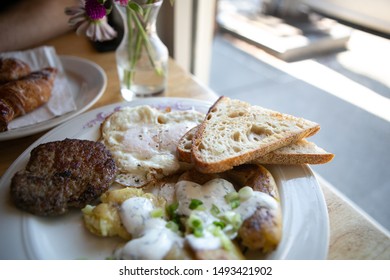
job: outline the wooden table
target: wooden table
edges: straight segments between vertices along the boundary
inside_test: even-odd
[[[340,194],[330,185],[326,183],[326,181],[319,177],[319,181],[326,199],[329,214],[330,224],[330,242],[328,259],[390,259],[390,238],[389,233],[384,230]],[[107,88],[104,94],[101,98],[92,108],[99,107],[108,104],[123,101],[119,92],[119,86],[114,52],[100,53],[96,52],[90,43],[84,37],[79,37],[72,33],[70,33],[45,43],[55,47],[58,55],[72,55],[82,57],[93,61],[101,66],[105,70],[108,80]],[[163,96],[174,97],[182,97],[200,99],[212,102],[216,100],[218,96],[188,73],[184,72],[173,60],[169,60],[169,77],[167,89]],[[0,175],[1,177],[13,161],[27,148],[45,132],[15,140],[0,142]]]

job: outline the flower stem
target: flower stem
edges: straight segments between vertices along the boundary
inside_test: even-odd
[[[151,54],[152,50],[148,37],[148,36],[141,22],[137,16],[136,14],[134,17],[135,24],[137,25],[140,35],[139,39],[143,39],[147,53],[151,63],[155,69],[155,67],[156,67]]]
[[[130,89],[133,77],[134,71],[134,69],[133,71],[136,62],[134,57],[132,57],[132,50],[131,52],[132,47],[130,43],[126,46],[128,47],[127,52],[128,50],[128,56],[131,57],[131,61],[130,70],[125,69],[124,75],[125,83],[127,88]],[[126,17],[127,21],[126,21],[128,32],[129,39],[130,41],[133,36],[133,30],[131,22],[132,21],[131,19],[132,15],[130,10],[127,6],[126,8]]]

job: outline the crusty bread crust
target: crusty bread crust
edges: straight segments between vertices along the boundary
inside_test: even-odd
[[[319,147],[315,143],[307,141],[306,139],[302,139],[290,145],[280,148],[254,160],[250,163],[259,164],[279,164],[283,165],[306,164],[324,164],[330,162],[334,158],[334,154],[330,153]],[[191,157],[192,139],[198,127],[194,127],[185,134],[180,140],[177,149],[179,160],[189,163],[192,163]]]
[[[284,147],[296,142],[301,139],[314,135],[321,128],[318,124],[304,119],[273,111],[257,106],[252,106],[248,103],[222,96],[210,108],[205,119],[199,127],[194,136],[192,143],[191,158],[195,166],[200,172],[207,173],[216,173],[225,171],[263,156],[279,148]]]
[[[252,161],[252,163],[261,164],[280,164],[284,165],[303,164],[324,164],[330,162],[334,158],[334,154],[330,153],[319,147],[315,143],[307,141],[306,139],[302,139],[294,143],[285,147],[280,148]]]
[[[192,144],[193,138],[198,128],[198,126],[196,126],[191,129],[184,134],[181,138],[178,143],[177,149],[177,153],[179,160],[185,162],[190,163],[192,162],[191,158],[191,154]]]

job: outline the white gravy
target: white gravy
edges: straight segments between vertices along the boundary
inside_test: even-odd
[[[133,197],[123,202],[121,206],[121,211],[120,213],[121,219],[127,231],[132,235],[132,239],[123,247],[117,250],[115,253],[116,258],[121,259],[146,260],[154,260],[163,259],[175,243],[182,244],[183,241],[181,237],[166,227],[166,221],[161,218],[155,218],[151,217],[151,212],[154,208],[152,203],[149,199],[141,197]]]

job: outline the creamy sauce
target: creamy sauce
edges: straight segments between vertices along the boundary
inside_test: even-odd
[[[214,222],[232,219],[232,224],[227,224],[223,230],[225,235],[231,239],[236,238],[237,232],[236,223],[245,220],[253,215],[258,207],[265,207],[273,211],[279,207],[278,202],[272,197],[262,192],[252,191],[239,201],[239,206],[233,209],[231,204],[224,198],[227,194],[235,192],[234,186],[229,182],[223,179],[218,178],[210,181],[203,185],[204,186],[188,181],[181,181],[176,184],[176,196],[179,202],[178,214],[189,216],[194,216],[202,222],[203,236],[197,237],[192,234],[185,237],[187,241],[194,250],[213,250],[221,247],[221,239],[211,234]],[[190,209],[190,204],[193,199],[199,200],[203,203],[201,209]],[[217,206],[219,214],[212,213],[213,206]]]
[[[235,191],[234,186],[229,182],[223,179],[218,178],[210,181],[203,185],[200,185],[196,183],[187,181],[181,181],[176,184],[176,197],[179,202],[179,206],[178,210],[180,214],[188,216],[191,214],[191,210],[189,207],[192,199],[198,199],[203,202],[206,209],[211,209],[213,204],[217,206],[221,211],[225,211],[230,210],[230,206],[225,199],[225,195],[231,192]]]
[[[235,192],[233,185],[229,182],[223,179],[214,179],[202,185],[187,181],[181,181],[177,183],[175,189],[176,198],[179,204],[177,211],[179,215],[188,217],[188,221],[194,219],[201,224],[201,234],[198,233],[188,234],[183,238],[171,230],[166,227],[167,222],[161,218],[155,218],[151,217],[151,212],[155,209],[152,203],[149,199],[141,197],[134,197],[127,200],[121,205],[121,219],[127,231],[131,234],[133,239],[116,252],[115,256],[120,259],[163,259],[175,243],[182,247],[185,241],[195,250],[213,250],[223,247],[223,242],[221,238],[221,234],[228,239],[233,239],[237,236],[237,231],[242,222],[253,215],[258,207],[265,207],[271,211],[277,210],[279,206],[278,202],[272,197],[264,193],[250,190],[240,197],[237,193],[239,204],[237,207],[232,207],[231,203],[224,197],[227,195]],[[202,202],[202,206],[195,209],[190,209],[192,199],[196,199]],[[224,228],[216,232],[217,226],[214,224],[222,221],[226,224]],[[213,210],[218,209],[217,214]]]
[[[128,242],[125,246],[119,249],[115,253],[115,257],[119,259],[148,260],[154,260],[163,259],[175,243],[181,246],[183,241],[181,237],[166,227],[166,221],[161,218],[154,218],[150,216],[154,208],[152,203],[149,199],[141,197],[133,197],[122,203],[120,215],[123,223],[126,229],[132,236],[132,240]]]
[[[192,234],[186,236],[186,240],[191,247],[192,248],[197,251],[204,250],[212,250],[219,249],[221,246],[221,242],[220,238],[216,237],[206,230],[203,237],[197,237]]]
[[[240,203],[240,205],[238,208],[234,209],[235,212],[241,215],[243,221],[245,220],[254,214],[255,210],[259,207],[264,207],[270,209],[271,211],[276,210],[277,210],[278,206],[278,203],[274,198],[267,194],[262,192],[254,191],[252,196],[248,199]]]

